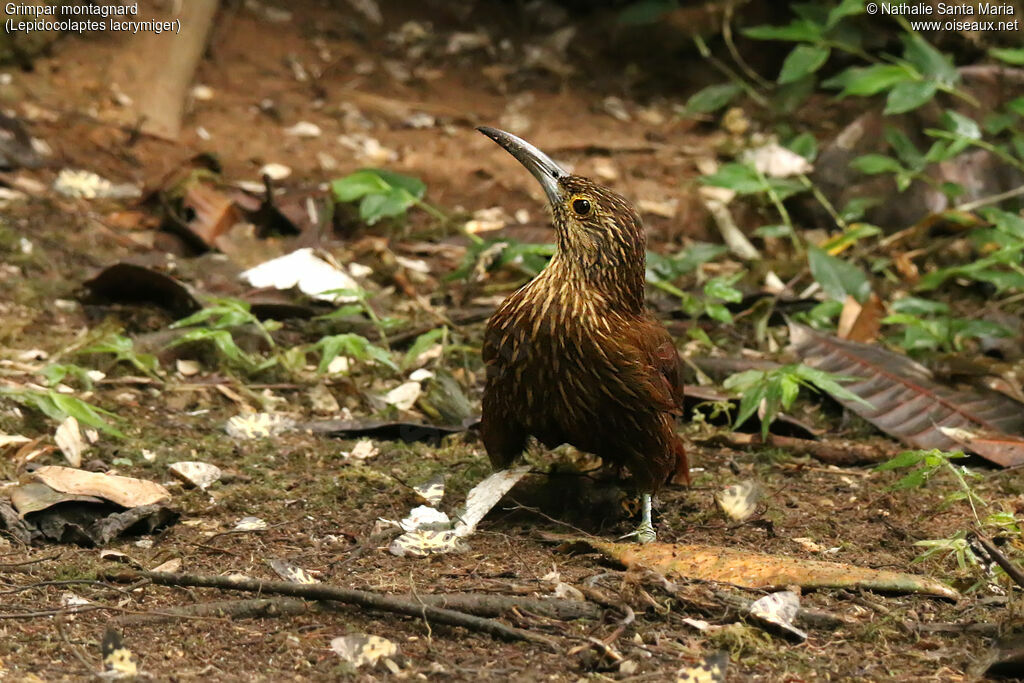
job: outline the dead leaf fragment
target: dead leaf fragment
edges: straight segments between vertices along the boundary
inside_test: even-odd
[[[125,647],[121,633],[114,629],[108,627],[101,643],[104,667],[106,671],[122,676],[136,676],[138,672],[138,659],[132,651]]]
[[[207,463],[195,461],[184,461],[171,464],[168,468],[169,473],[176,478],[194,487],[204,490],[217,481],[222,477],[222,470],[216,466]]]
[[[276,289],[290,289],[296,286],[302,292],[315,299],[336,303],[350,303],[356,300],[355,296],[332,293],[336,290],[359,290],[359,285],[349,274],[335,267],[326,261],[316,256],[311,248],[302,248],[284,256],[268,261],[243,272],[240,277],[254,287],[272,287]]]
[[[286,561],[278,559],[270,559],[267,564],[284,580],[296,583],[309,584],[315,584],[320,582],[308,572],[300,567]]]
[[[55,442],[71,466],[77,468],[81,466],[82,453],[89,447],[82,436],[77,419],[73,416],[69,416],[57,427],[54,438]]]
[[[1024,464],[1024,438],[1018,436],[1003,434],[995,434],[954,427],[940,427],[941,432],[952,439],[963,448],[983,457],[988,460],[1004,467],[1012,467]]]
[[[795,627],[793,623],[799,609],[799,597],[795,592],[786,590],[773,593],[758,599],[750,605],[750,615],[756,618],[776,626],[802,640],[806,640],[807,633]]]
[[[723,683],[729,659],[728,651],[721,651],[708,656],[695,666],[682,669],[677,674],[676,683]]]
[[[334,638],[331,642],[331,649],[345,661],[357,668],[366,665],[375,666],[380,659],[394,657],[398,652],[398,646],[388,639],[373,635],[365,634],[350,634],[350,635]]]
[[[730,486],[715,495],[716,502],[726,515],[735,522],[742,522],[750,518],[756,511],[762,496],[762,490],[759,484],[753,480],[747,480]]]
[[[857,342],[870,343],[877,340],[881,325],[881,319],[884,314],[885,310],[880,298],[876,294],[872,293],[863,305],[856,301],[853,297],[848,295],[844,304],[838,323],[837,334],[839,338],[852,340]]]
[[[401,557],[425,557],[434,554],[460,553],[467,549],[461,537],[454,530],[438,530],[418,529],[403,534],[397,538],[390,544],[388,549],[391,554]]]

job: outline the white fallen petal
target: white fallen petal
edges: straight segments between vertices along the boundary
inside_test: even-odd
[[[780,145],[776,142],[772,142],[763,146],[749,150],[743,154],[743,159],[754,166],[759,172],[768,177],[781,178],[810,173],[814,167],[803,157]]]
[[[240,277],[254,287],[271,287],[282,290],[298,286],[299,290],[315,299],[337,303],[351,302],[358,299],[353,296],[343,296],[336,293],[327,293],[336,290],[359,290],[359,284],[349,275],[314,255],[312,248],[303,248],[286,255],[263,263],[243,272]]]
[[[388,392],[383,398],[386,403],[393,405],[401,410],[410,410],[419,398],[422,392],[422,388],[420,383],[416,381],[410,381],[402,384]]]

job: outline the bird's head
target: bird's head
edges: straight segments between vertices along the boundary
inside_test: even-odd
[[[636,289],[637,276],[642,291],[645,263],[645,235],[640,217],[628,201],[616,193],[584,177],[570,174],[534,145],[514,135],[490,127],[479,127],[479,131],[496,142],[527,168],[543,188],[549,202],[558,239],[558,257],[581,268],[588,278],[605,279],[611,277],[627,279],[630,289]]]

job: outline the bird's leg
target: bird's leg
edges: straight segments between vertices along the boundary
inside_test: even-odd
[[[644,493],[642,496],[642,520],[635,533],[639,543],[650,543],[656,541],[656,533],[653,526],[652,519],[652,497],[650,493]]]

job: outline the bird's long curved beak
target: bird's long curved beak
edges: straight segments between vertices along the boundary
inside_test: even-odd
[[[528,142],[512,134],[490,127],[479,127],[476,129],[493,140],[507,151],[529,170],[541,185],[552,205],[562,200],[562,191],[558,181],[570,174],[553,161],[550,157]]]

